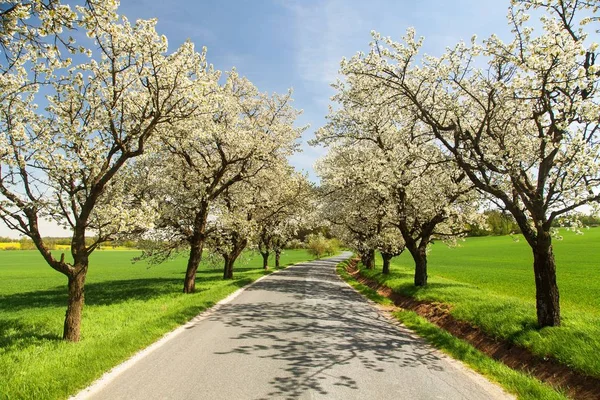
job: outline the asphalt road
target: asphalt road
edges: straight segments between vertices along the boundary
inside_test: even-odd
[[[228,399],[412,399],[502,399],[511,398],[485,379],[437,352],[403,328],[392,323],[374,307],[338,278],[334,271],[334,265],[345,257],[337,257],[298,265],[267,277],[248,288],[230,302],[220,306],[207,316],[193,323],[122,371],[80,394],[80,398],[105,399]]]

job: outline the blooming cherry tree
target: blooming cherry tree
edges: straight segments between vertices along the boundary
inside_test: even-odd
[[[295,173],[284,157],[279,157],[278,162],[274,162],[255,175],[230,186],[216,201],[214,210],[208,223],[208,238],[207,245],[211,251],[219,253],[224,259],[224,279],[232,279],[234,263],[248,244],[255,242],[264,258],[264,267],[266,268],[269,251],[274,250],[278,259],[282,248],[299,227],[297,222],[303,219],[299,210],[305,210],[311,186],[303,175]]]
[[[373,161],[373,153],[369,146],[343,146],[332,148],[327,156],[318,163],[318,171],[322,181],[321,189],[323,206],[321,212],[331,225],[333,233],[345,243],[355,249],[361,257],[361,261],[366,268],[374,268],[375,250],[379,250],[383,256],[385,273],[389,273],[389,262],[393,256],[399,255],[404,249],[404,242],[397,228],[392,222],[396,214],[389,197],[384,190],[379,191],[375,189],[378,181],[377,176],[383,170],[375,171],[368,168]]]
[[[89,264],[89,256],[101,243],[112,239],[120,232],[146,228],[149,221],[145,213],[153,209],[148,203],[134,198],[124,184],[125,166],[133,159],[143,153],[147,140],[166,127],[197,112],[199,105],[196,94],[202,85],[204,56],[195,52],[191,43],[187,43],[172,54],[167,54],[167,39],[155,32],[155,20],[139,21],[134,24],[116,14],[117,2],[88,2],[86,7],[77,7],[77,12],[56,4],[51,8],[44,7],[37,1],[29,5],[40,13],[41,26],[22,37],[22,43],[9,45],[22,47],[13,67],[2,67],[9,72],[2,75],[0,85],[6,89],[0,103],[2,137],[0,141],[0,218],[10,227],[31,238],[39,251],[50,266],[68,277],[68,302],[63,335],[64,339],[78,341],[80,337],[80,323],[84,300],[84,285]],[[54,44],[48,48],[42,38],[50,32],[60,32],[58,23],[84,31],[95,44],[93,48],[80,50],[92,57],[73,67]],[[51,219],[72,230],[71,257],[57,256],[49,251],[39,231],[39,218]],[[42,82],[48,92],[45,112],[38,112],[35,94]],[[69,38],[67,50],[73,50],[73,41]],[[29,36],[39,40],[36,45],[31,43]],[[91,245],[86,239],[93,235]]]
[[[156,233],[166,247],[158,250],[163,251],[187,246],[190,250],[183,289],[185,293],[194,292],[196,273],[201,258],[204,245],[209,233],[207,223],[219,200],[227,190],[240,183],[249,181],[263,170],[279,163],[281,159],[296,150],[295,141],[304,129],[292,127],[299,112],[291,107],[291,92],[284,95],[275,94],[271,96],[260,93],[251,82],[232,71],[228,76],[225,84],[216,88],[212,100],[212,109],[208,113],[175,126],[161,138],[157,151],[171,154],[170,158],[156,164],[158,171],[151,182],[153,197],[159,199],[159,217],[156,222]]]
[[[318,132],[318,141],[335,146],[334,152],[325,172],[328,184],[341,188],[351,188],[356,191],[360,203],[354,206],[359,217],[371,220],[354,224],[363,229],[370,226],[377,236],[367,235],[384,241],[382,250],[393,244],[386,241],[398,236],[396,229],[401,233],[402,239],[394,251],[383,251],[387,270],[390,256],[407,248],[415,261],[415,286],[427,285],[427,248],[433,239],[451,239],[465,232],[466,222],[477,215],[478,198],[464,174],[456,166],[454,162],[433,143],[433,137],[423,125],[404,109],[381,103],[380,99],[390,96],[386,87],[370,87],[371,77],[349,73],[345,80],[333,85],[339,90],[334,98],[340,105],[339,110],[331,110],[328,124]],[[372,213],[367,213],[362,209],[372,199],[380,199],[372,207]],[[384,216],[387,222],[381,226]],[[358,195],[358,186],[362,194]]]
[[[314,191],[312,186],[304,175],[294,172],[293,168],[286,163],[281,165],[279,169],[269,171],[262,184],[257,187],[256,193],[260,198],[255,209],[255,219],[258,225],[258,231],[256,237],[257,247],[263,258],[263,268],[268,269],[268,259],[272,250],[275,254],[275,266],[279,268],[281,254],[286,245],[297,233],[300,229],[309,225],[311,220],[310,216],[314,208]]]
[[[365,77],[365,87],[388,94],[379,101],[394,108],[408,111],[427,127],[445,153],[452,157],[474,186],[502,209],[509,211],[514,217],[532,250],[538,324],[543,327],[560,325],[560,307],[552,240],[552,222],[581,206],[599,203],[600,162],[598,82],[600,75],[595,61],[597,45],[586,30],[586,25],[597,20],[597,6],[594,2],[554,0],[513,1],[507,16],[514,36],[507,44],[494,35],[479,45],[475,37],[471,44],[460,43],[438,58],[425,55],[417,64],[422,40],[416,38],[413,30],[408,31],[401,43],[374,33],[374,40],[369,54],[359,54],[343,63],[344,74]],[[543,11],[538,31],[528,24],[527,10],[533,8]]]
[[[231,186],[224,191],[216,203],[212,218],[209,224],[207,243],[211,251],[218,253],[222,256],[224,262],[223,273],[223,279],[233,279],[234,264],[256,232],[256,223],[253,219],[254,208],[256,204],[246,181],[242,181],[237,184]]]

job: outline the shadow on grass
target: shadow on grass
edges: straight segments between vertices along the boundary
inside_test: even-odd
[[[489,334],[512,342],[519,343],[521,338],[526,337],[531,332],[541,331],[535,318],[535,309],[533,303],[526,306],[505,301],[493,301],[485,297],[486,293],[474,285],[458,282],[430,282],[426,287],[417,287],[409,282],[393,285],[393,290],[398,294],[427,302],[440,302],[450,304],[451,308],[450,314],[457,319],[483,329]],[[507,309],[511,311],[506,313]]]
[[[372,279],[376,279],[380,281],[386,280],[397,279],[407,279],[412,280],[414,277],[414,273],[408,272],[404,272],[396,271],[392,270],[390,274],[386,275],[382,274],[381,268],[377,267],[376,269],[369,270],[362,267],[360,272]]]
[[[183,280],[178,278],[146,278],[140,279],[119,280],[89,283],[85,285],[85,305],[110,305],[132,300],[148,300],[169,294],[178,294],[182,292]],[[67,285],[55,287],[51,289],[13,294],[0,297],[0,303],[4,309],[17,311],[19,310],[67,306]],[[197,283],[198,292],[205,291],[201,288],[204,283],[222,281],[221,276],[211,276],[205,271],[198,271]],[[250,278],[241,277],[231,281],[231,284],[241,287],[251,282]]]
[[[61,339],[59,335],[41,331],[41,327],[39,325],[33,326],[27,325],[15,319],[0,319],[0,348],[5,351],[9,351],[11,347],[17,347],[22,346],[26,347],[36,343],[40,343],[46,341],[55,341]]]
[[[159,278],[150,278],[146,279],[136,279],[101,282],[87,284],[85,290],[85,306],[109,306],[133,300],[147,301],[162,296],[175,296],[182,295],[183,280],[179,279]],[[61,341],[61,336],[49,332],[57,330],[57,326],[48,327],[44,323],[26,324],[15,318],[0,318],[0,348],[5,349],[27,347],[46,341]],[[45,308],[61,308],[60,314],[67,304],[67,288],[60,286],[47,290],[14,294],[6,296],[0,296],[0,303],[4,309],[14,311],[26,310],[32,313],[38,312]],[[167,314],[162,317],[165,321],[174,321],[178,323],[183,323],[214,304],[214,301],[199,297],[196,304],[174,314]],[[209,290],[212,286],[211,282],[222,281],[221,276],[198,276],[196,294]],[[242,277],[225,283],[221,286],[231,286],[239,288],[248,284],[254,279]],[[202,286],[207,283],[206,287]]]

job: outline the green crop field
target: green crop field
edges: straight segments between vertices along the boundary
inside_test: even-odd
[[[553,241],[557,266],[557,279],[561,297],[562,327],[536,329],[535,292],[531,250],[523,239],[516,241],[509,236],[497,237],[468,238],[457,247],[450,248],[440,242],[433,243],[428,257],[429,287],[419,289],[414,287],[412,282],[414,269],[412,259],[407,252],[393,260],[390,277],[383,276],[378,269],[364,273],[392,287],[397,291],[419,299],[443,302],[452,305],[452,312],[455,317],[468,321],[495,336],[509,340],[527,347],[537,354],[543,356],[554,356],[563,363],[590,375],[600,378],[600,285],[600,228],[585,230],[583,235],[561,230],[562,240]]]
[[[132,264],[131,260],[139,251],[97,251],[92,255],[86,286],[86,304],[83,317],[81,343],[68,343],[60,340],[66,305],[66,278],[46,265],[37,251],[0,251],[0,398],[38,398],[42,399],[65,398],[83,388],[104,372],[236,290],[265,274],[258,255],[246,256],[234,272],[234,280],[222,281],[222,269],[202,265],[198,272],[197,293],[190,295],[181,294],[186,261],[184,257],[154,267],[141,263]],[[313,258],[304,250],[290,250],[281,255],[282,266]]]

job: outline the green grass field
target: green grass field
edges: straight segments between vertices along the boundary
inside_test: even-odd
[[[198,272],[195,294],[185,296],[182,292],[186,258],[180,258],[164,264],[150,267],[144,263],[131,264],[131,260],[139,251],[97,251],[92,255],[86,286],[86,302],[82,325],[82,340],[78,343],[67,343],[60,340],[66,305],[66,278],[46,265],[37,251],[1,251],[0,256],[0,399],[35,398],[46,399],[65,398],[83,388],[114,366],[236,290],[265,274],[258,255],[250,256],[235,269],[234,280],[222,281],[222,269],[202,265]],[[313,259],[305,250],[287,250],[280,259],[283,265]]]
[[[418,289],[413,286],[413,260],[407,252],[393,261],[390,276],[384,277],[379,270],[363,271],[368,275],[404,294],[423,300],[437,301],[453,305],[452,314],[459,319],[468,321],[497,337],[506,339],[527,347],[540,356],[554,356],[563,363],[587,374],[600,378],[600,285],[600,228],[593,228],[580,235],[562,230],[563,240],[553,242],[557,266],[557,278],[561,297],[562,327],[536,329],[535,292],[531,252],[525,240],[514,241],[511,237],[494,237],[468,238],[457,247],[450,248],[440,242],[434,243],[428,256],[429,287]]]

